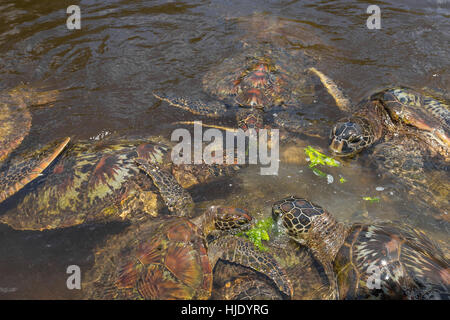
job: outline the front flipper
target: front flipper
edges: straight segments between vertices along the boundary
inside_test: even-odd
[[[177,97],[160,93],[152,93],[158,99],[167,102],[172,106],[188,111],[196,115],[202,115],[212,117],[218,117],[222,116],[226,113],[227,109],[225,104],[221,102],[216,100],[207,102],[197,99],[193,99],[185,97]]]
[[[179,184],[173,176],[173,175],[161,169],[158,165],[151,163],[147,160],[138,157],[135,161],[139,168],[152,178],[154,184],[158,189],[169,210],[180,216],[189,216],[194,206],[193,200],[190,194],[183,188]]]
[[[14,159],[6,165],[8,166],[4,172],[0,173],[0,203],[15,194],[40,175],[61,153],[70,141],[70,138],[66,137],[62,142],[54,142],[45,146],[44,148],[32,154],[20,159]]]
[[[208,255],[213,268],[219,259],[238,264],[252,269],[266,276],[273,281],[279,290],[288,297],[291,298],[293,294],[293,288],[285,272],[282,268],[272,256],[271,254],[259,251],[254,245],[254,244],[244,239],[229,235],[227,236],[220,237],[209,244],[208,251]]]
[[[349,99],[342,91],[333,80],[324,74],[320,71],[313,67],[308,69],[317,76],[318,76],[320,80],[329,93],[334,99],[339,109],[345,112],[351,112],[351,102]]]

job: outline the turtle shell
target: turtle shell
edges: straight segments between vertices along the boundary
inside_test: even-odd
[[[270,283],[267,278],[251,269],[238,264],[230,263],[226,261],[219,260],[213,270],[213,287],[211,299],[216,300],[282,300],[283,296],[277,288]]]
[[[6,159],[10,153],[20,145],[24,138],[28,133],[31,127],[31,115],[25,103],[13,99],[9,94],[4,93],[0,95],[0,162]]]
[[[167,217],[162,219],[150,220],[140,225],[134,225],[125,233],[111,238],[103,249],[96,253],[95,266],[87,276],[87,281],[83,286],[84,297],[90,299],[206,299],[210,296],[212,284],[212,269],[207,254],[206,241],[201,230],[194,224],[184,217]]]
[[[162,161],[167,152],[166,147],[155,144],[142,141],[107,143],[81,143],[73,145],[62,155],[57,164],[50,168],[50,173],[37,182],[35,188],[17,200],[17,205],[0,216],[0,221],[7,224],[16,229],[41,230],[72,226],[91,221],[98,221],[121,220],[128,217],[127,213],[134,209],[137,217],[141,218],[147,214],[155,215],[156,205],[156,196],[151,181],[139,169],[133,161],[138,154],[142,157],[152,157],[154,161]]]
[[[398,87],[388,89],[374,95],[372,99],[380,99],[388,112],[392,120],[414,127],[422,131],[427,132],[428,135],[423,135],[430,143],[430,147],[441,148],[441,153],[448,157],[448,150],[450,146],[450,107],[445,103],[428,95],[417,92],[411,89]]]
[[[370,225],[356,224],[352,226],[344,243],[338,252],[334,261],[334,268],[339,289],[339,298],[346,299],[448,299],[450,290],[450,275],[449,262],[439,248],[425,236],[423,232],[407,227],[400,228],[391,224]]]
[[[30,191],[14,199],[14,205],[6,203],[2,205],[4,214],[0,215],[0,222],[5,223],[18,230],[40,230],[67,227],[89,222],[122,220],[139,221],[150,216],[156,216],[163,203],[159,197],[159,192],[150,178],[135,163],[136,158],[140,158],[159,165],[164,170],[173,175],[183,189],[202,183],[206,183],[219,176],[230,175],[236,171],[237,166],[173,164],[170,158],[169,147],[155,138],[150,139],[124,140],[112,140],[96,142],[82,142],[72,145],[50,169],[48,174],[41,178],[33,184]]]
[[[32,122],[32,116],[27,106],[34,105],[43,105],[55,101],[59,91],[54,90],[39,92],[25,86],[19,86],[9,91],[0,93],[0,161],[5,160],[12,151],[17,148],[28,134],[30,130]]]
[[[203,78],[204,90],[221,100],[231,100],[241,106],[248,107],[254,107],[266,109],[283,104],[293,104],[301,101],[306,103],[309,96],[313,100],[315,85],[307,75],[306,69],[313,64],[313,60],[304,54],[299,53],[294,56],[282,49],[268,44],[264,45],[256,45],[249,49],[244,50],[239,54],[226,59],[218,66],[205,74]]]

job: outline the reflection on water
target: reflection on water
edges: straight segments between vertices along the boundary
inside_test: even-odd
[[[202,75],[238,50],[253,26],[246,17],[256,13],[263,13],[269,27],[273,21],[282,26],[277,42],[288,50],[304,50],[316,58],[318,66],[339,84],[354,102],[358,101],[375,90],[391,84],[400,84],[418,88],[426,87],[449,93],[449,69],[450,5],[448,1],[423,0],[381,1],[382,30],[369,30],[365,27],[367,2],[361,1],[241,1],[187,1],[183,2],[130,0],[101,2],[90,0],[80,1],[83,29],[70,31],[65,28],[66,9],[73,1],[46,1],[18,0],[1,2],[0,9],[0,57],[1,89],[10,88],[22,82],[61,90],[61,99],[50,108],[33,109],[33,128],[21,148],[47,142],[59,137],[71,136],[75,142],[107,131],[119,136],[134,135],[143,136],[161,134],[168,136],[174,128],[172,122],[200,118],[161,103],[152,96],[152,91],[171,89],[180,94],[200,95]],[[301,158],[298,165],[282,164],[278,176],[259,176],[259,167],[245,169],[233,180],[206,190],[200,188],[193,190],[194,199],[199,203],[199,209],[212,202],[250,207],[254,214],[269,215],[271,202],[289,194],[303,195],[327,208],[343,221],[400,219],[428,231],[432,237],[448,245],[448,225],[432,219],[396,189],[395,182],[381,181],[375,170],[363,166],[360,160],[346,161],[342,167],[326,169],[334,178],[333,184],[315,175]],[[65,267],[77,263],[82,269],[92,264],[92,249],[109,234],[120,231],[121,226],[85,226],[50,232],[19,232],[0,225],[0,298],[75,298],[78,294],[65,288]],[[305,114],[325,128],[342,114],[324,104],[305,110]],[[327,142],[325,138],[301,142],[325,150]],[[361,199],[365,196],[380,197],[380,203],[370,203]],[[341,176],[346,178],[346,183],[338,183]],[[211,119],[201,118],[206,122],[212,123]]]

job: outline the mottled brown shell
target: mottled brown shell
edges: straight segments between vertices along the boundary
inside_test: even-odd
[[[250,49],[245,49],[242,53],[226,59],[218,66],[210,70],[203,78],[204,90],[221,100],[231,100],[241,106],[267,109],[273,106],[295,103],[306,100],[305,97],[313,95],[315,87],[307,73],[308,66],[312,65],[313,60],[304,54],[291,55],[280,48],[268,45],[257,45]]]
[[[142,157],[152,157],[153,161],[162,161],[167,154],[167,150],[164,146],[144,141],[135,141],[130,142],[124,141],[104,144],[91,142],[72,145],[61,157],[37,186],[16,200],[16,205],[12,208],[6,208],[0,220],[16,229],[43,230],[77,225],[85,222],[121,220],[127,218],[134,218],[139,219],[148,215],[155,215],[157,210],[155,189],[150,179],[138,169],[134,161],[138,154]],[[133,217],[129,215],[133,211]]]
[[[369,298],[394,299],[448,299],[450,290],[450,274],[449,263],[439,248],[433,243],[420,231],[410,228],[399,228],[390,224],[376,225],[364,225],[356,224],[351,229],[343,245],[337,253],[334,263],[334,270],[336,274],[339,290],[339,298],[344,299],[365,299]],[[375,278],[380,280],[379,287],[374,283]]]
[[[205,299],[210,296],[212,283],[212,269],[208,258],[205,239],[201,230],[186,218],[174,217],[155,221],[150,221],[139,226],[132,226],[136,232],[129,231],[110,240],[105,247],[96,255],[96,267],[88,277],[89,281],[84,285],[84,296],[89,299]]]

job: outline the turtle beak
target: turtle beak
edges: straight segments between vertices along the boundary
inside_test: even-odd
[[[333,153],[338,155],[341,154],[344,147],[345,142],[339,139],[335,138],[333,138],[330,144],[330,149]]]

